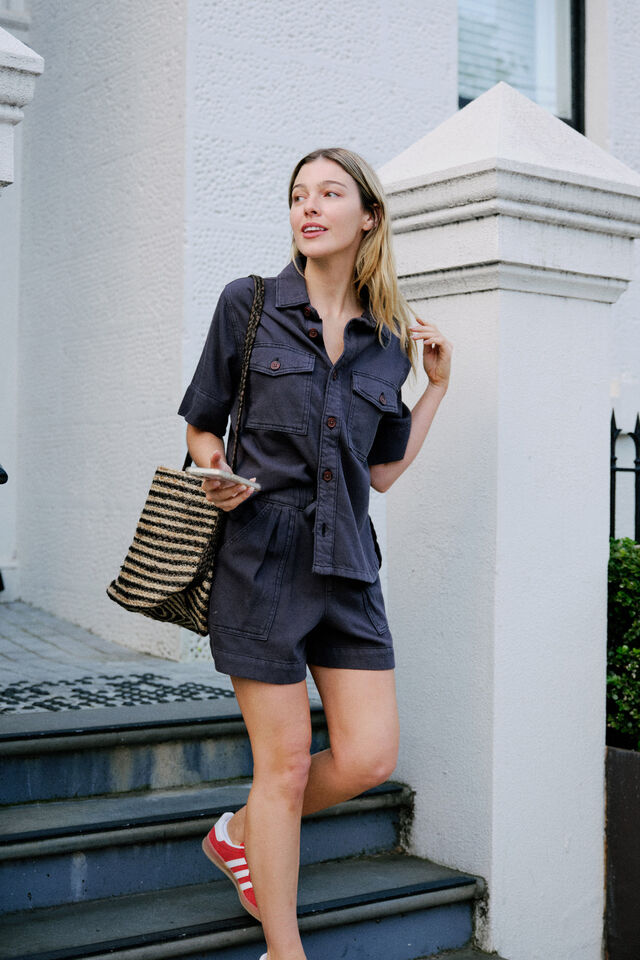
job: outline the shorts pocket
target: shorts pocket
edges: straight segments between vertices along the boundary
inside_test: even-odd
[[[285,565],[291,545],[293,532],[294,512],[272,503],[257,504],[257,512],[228,537],[224,541],[216,557],[210,604],[210,633],[212,637],[217,627],[227,633],[237,634],[259,640],[266,640],[275,615]]]
[[[364,608],[372,624],[378,633],[382,635],[387,633],[389,629],[380,582],[379,578],[375,583],[365,585],[362,592]]]
[[[380,420],[384,413],[398,411],[398,392],[394,383],[377,376],[358,371],[352,371],[352,389],[347,422],[347,430],[350,448],[362,459],[366,460],[372,446]]]
[[[275,430],[293,434],[307,434],[309,426],[310,404],[313,371],[316,360],[313,355],[291,347],[278,345],[254,344],[250,361],[246,419],[245,424],[246,428]]]

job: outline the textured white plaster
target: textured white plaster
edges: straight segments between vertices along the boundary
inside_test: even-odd
[[[23,598],[124,644],[173,657],[179,656],[178,630],[123,611],[108,599],[104,590],[122,562],[156,465],[180,463],[181,432],[175,414],[182,332],[185,52],[184,4],[179,0],[162,4],[142,3],[110,8],[108,18],[101,3],[71,2],[62,7],[35,0],[30,43],[44,55],[47,66],[29,115],[29,131],[25,137],[19,393],[20,458],[15,482],[19,490],[19,539]]]
[[[638,64],[640,60],[640,5],[634,0],[587,0],[586,125],[587,135],[636,171],[640,173],[640,102],[638,98]],[[611,336],[606,345],[598,340],[598,348],[607,352],[603,360],[608,369],[611,407],[615,409],[617,425],[624,431],[633,430],[640,407],[640,263],[640,249],[636,243],[634,253],[634,281],[616,303],[611,318]],[[616,536],[633,536],[633,495],[630,475],[618,474],[617,492]],[[633,449],[629,438],[620,438],[616,448],[621,466],[633,466]]]

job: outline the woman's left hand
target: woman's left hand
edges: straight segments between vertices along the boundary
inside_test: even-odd
[[[412,339],[423,342],[423,363],[425,371],[431,384],[446,389],[450,378],[451,358],[453,346],[433,323],[416,318],[416,322],[410,327]]]

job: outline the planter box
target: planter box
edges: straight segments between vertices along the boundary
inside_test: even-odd
[[[640,956],[640,752],[611,746],[606,747],[606,940],[608,960],[638,960]]]

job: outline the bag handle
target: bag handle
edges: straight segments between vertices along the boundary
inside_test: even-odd
[[[250,358],[255,337],[261,317],[264,303],[264,279],[258,275],[250,274],[254,281],[254,296],[249,319],[245,336],[243,356],[240,380],[238,408],[237,412],[231,461],[230,465],[231,471],[235,472],[238,437],[244,405]],[[184,471],[193,461],[188,450],[182,469]]]

